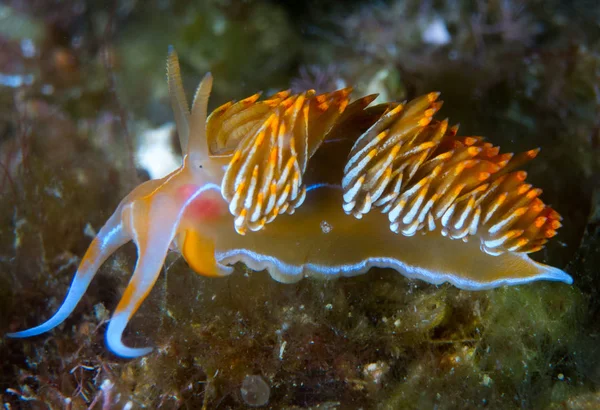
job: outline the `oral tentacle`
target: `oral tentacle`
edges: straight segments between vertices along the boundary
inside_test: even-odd
[[[150,292],[160,273],[170,246],[175,234],[181,211],[172,199],[164,195],[160,195],[152,198],[148,197],[132,202],[124,212],[124,219],[128,220],[127,229],[131,233],[138,251],[138,258],[133,275],[109,323],[106,335],[106,342],[109,349],[115,354],[122,357],[133,358],[148,354],[153,348],[132,348],[125,345],[122,341],[122,335],[129,321]]]
[[[61,324],[73,311],[82,297],[99,268],[109,256],[132,238],[124,231],[121,219],[121,207],[119,207],[102,228],[98,234],[94,239],[86,252],[78,268],[65,299],[56,313],[49,319],[45,322],[35,327],[22,331],[7,334],[8,337],[15,338],[22,338],[34,336],[41,334],[50,330]]]

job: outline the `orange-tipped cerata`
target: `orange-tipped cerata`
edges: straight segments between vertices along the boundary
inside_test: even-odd
[[[457,137],[457,126],[448,128],[448,120],[436,121],[431,119],[441,106],[441,101],[437,101],[438,93],[431,93],[389,110],[365,133],[354,144],[345,168],[342,183],[344,191],[344,211],[359,218],[375,207],[388,215],[391,230],[409,237],[420,231],[436,231],[443,236],[466,241],[475,236],[481,240],[481,250],[493,255],[508,251],[530,253],[539,250],[560,226],[560,215],[537,198],[542,192],[525,182],[526,173],[514,169],[537,155],[538,150],[531,150],[516,156],[504,153],[480,137]]]

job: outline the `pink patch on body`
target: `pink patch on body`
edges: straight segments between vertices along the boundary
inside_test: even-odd
[[[196,197],[188,206],[185,214],[194,219],[205,220],[211,220],[219,217],[223,215],[225,211],[226,205],[220,194],[212,190],[208,190]],[[199,188],[197,185],[187,184],[177,188],[177,195],[184,201],[190,198]]]

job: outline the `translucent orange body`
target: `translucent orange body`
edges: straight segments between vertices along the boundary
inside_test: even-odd
[[[318,96],[311,90],[294,96],[285,91],[261,101],[258,94],[218,108],[207,119],[207,105],[212,83],[210,73],[201,81],[190,112],[180,78],[177,55],[171,50],[168,62],[169,89],[184,158],[181,167],[166,177],[141,184],[125,198],[86,251],[67,296],[58,312],[43,325],[8,336],[25,337],[40,334],[60,324],[74,309],[100,265],[123,244],[133,239],[139,252],[134,274],[109,324],[106,343],[115,354],[130,358],[148,353],[151,348],[130,348],[120,341],[126,325],[154,285],[169,249],[179,250],[192,269],[205,276],[220,276],[232,273],[232,265],[240,261],[254,270],[266,270],[279,282],[295,282],[306,276],[332,277],[357,275],[373,267],[392,268],[407,276],[436,284],[448,282],[462,289],[475,290],[547,280],[572,283],[571,277],[562,270],[533,261],[527,254],[539,250],[560,226],[560,216],[537,197],[542,193],[525,182],[525,173],[514,169],[537,154],[537,149],[519,155],[501,154],[498,148],[478,137],[457,137],[457,128],[432,118],[442,105],[434,92],[405,104],[391,103],[369,107],[375,96],[367,96],[350,103],[350,88]]]

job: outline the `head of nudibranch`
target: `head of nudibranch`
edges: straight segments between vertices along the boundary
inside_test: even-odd
[[[209,73],[202,79],[190,109],[181,82],[177,55],[171,48],[167,65],[169,92],[184,158],[180,168],[163,178],[143,183],[126,196],[89,246],[79,266],[65,300],[55,315],[39,326],[7,335],[11,337],[30,337],[47,331],[61,324],[75,308],[101,264],[121,246],[132,239],[138,250],[138,259],[132,277],[107,327],[106,342],[111,351],[122,357],[135,357],[149,353],[152,348],[131,348],[121,342],[125,326],[153,287],[169,250],[178,250],[193,270],[207,276],[223,276],[232,272],[231,265],[241,261],[253,270],[267,270],[275,280],[292,283],[306,276],[349,276],[363,273],[374,267],[393,268],[406,276],[437,284],[448,282],[462,289],[476,290],[548,280],[572,283],[572,278],[562,270],[533,261],[527,254],[540,250],[561,225],[558,213],[538,199],[542,191],[525,182],[526,173],[516,168],[537,155],[537,149],[516,156],[500,153],[498,148],[478,137],[457,137],[457,128],[432,118],[442,105],[434,92],[405,103],[390,103],[369,107],[375,96],[367,96],[350,103],[350,88],[319,95],[312,90],[292,96],[287,90],[260,101],[260,93],[220,107],[207,116],[207,104],[213,80]]]

